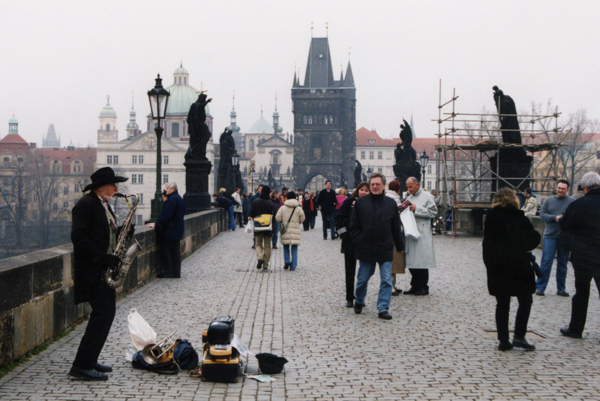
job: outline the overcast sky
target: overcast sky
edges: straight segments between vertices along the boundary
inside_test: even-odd
[[[261,108],[270,123],[277,93],[280,122],[285,131],[292,132],[291,87],[296,64],[303,80],[311,37],[328,35],[335,77],[351,60],[357,91],[357,128],[376,129],[383,138],[397,136],[402,117],[413,118],[417,137],[431,137],[436,131],[439,83],[442,79],[442,101],[448,100],[456,87],[458,112],[478,112],[484,107],[493,109],[492,86],[497,85],[515,100],[518,110],[530,109],[531,102],[545,103],[550,99],[565,115],[586,108],[589,118],[600,118],[600,2],[591,0],[549,1],[382,1],[305,1],[267,0],[239,1],[134,1],[130,0],[72,1],[3,1],[0,14],[0,78],[3,87],[0,93],[0,137],[7,135],[9,118],[13,115],[19,120],[19,133],[25,139],[39,144],[52,123],[65,146],[72,140],[76,146],[95,145],[100,113],[108,94],[118,117],[119,139],[125,138],[133,92],[139,127],[144,131],[149,108],[146,92],[153,87],[157,72],[165,78],[165,87],[173,83],[173,73],[181,61],[190,74],[190,84],[199,90],[201,83],[213,100],[210,106],[217,134],[228,124],[234,92],[239,125],[244,133],[260,116]]]

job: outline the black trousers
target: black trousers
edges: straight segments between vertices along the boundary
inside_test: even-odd
[[[244,226],[244,221],[242,212],[234,212],[234,215],[237,216],[238,220],[238,221],[240,228],[243,228]]]
[[[411,281],[410,285],[413,290],[418,290],[423,289],[427,291],[429,290],[428,282],[429,276],[429,269],[413,269],[409,269],[411,276]]]
[[[503,341],[509,341],[509,314],[511,297],[508,295],[497,296],[496,297],[497,303],[495,316],[497,328],[498,340]],[[524,293],[517,296],[519,304],[516,317],[514,335],[518,337],[525,337],[529,317],[532,303],[532,294]]]
[[[161,240],[160,244],[159,255],[162,269],[162,273],[164,277],[181,278],[181,263],[180,240]]]
[[[345,266],[345,271],[346,293],[346,301],[354,301],[355,280],[356,274],[356,267],[357,261],[353,255],[344,254]]]
[[[580,267],[587,262],[584,262],[573,257],[572,263],[574,267],[575,279],[575,285],[576,293],[572,299],[572,314],[569,329],[574,332],[580,334],[583,332],[586,322],[589,299],[590,292],[591,280],[594,279],[597,288],[600,292],[600,266],[596,266],[596,270],[582,270]],[[584,266],[588,268],[592,266]]]
[[[110,288],[99,279],[92,288],[92,294],[88,302],[92,308],[87,327],[78,349],[73,365],[79,368],[87,370],[93,369],[97,362],[110,330],[116,311],[116,290]]]

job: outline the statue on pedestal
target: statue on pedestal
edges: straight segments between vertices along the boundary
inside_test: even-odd
[[[354,188],[357,188],[359,183],[361,182],[362,170],[362,166],[358,159],[357,161],[356,159],[356,166],[354,172]]]
[[[411,176],[420,181],[421,177],[421,165],[416,161],[417,157],[416,152],[412,146],[412,131],[409,124],[403,119],[404,124],[400,125],[401,130],[400,135],[401,142],[396,145],[396,149],[394,153],[396,162],[393,168],[396,178],[401,186],[401,191],[403,192],[407,191],[406,180]]]
[[[224,187],[227,188],[228,171],[230,166],[232,165],[232,157],[235,150],[235,142],[232,136],[232,131],[227,128],[225,128],[219,139],[220,147],[220,162],[218,170],[217,179],[217,187],[220,188]]]
[[[211,136],[211,132],[206,124],[206,114],[205,107],[213,99],[207,99],[206,93],[201,93],[196,102],[191,105],[187,119],[188,129],[188,133],[190,137],[189,147],[186,153],[184,165],[186,169],[186,192],[184,195],[184,200],[186,204],[186,214],[193,213],[211,208],[211,197],[208,191],[208,177],[212,168],[212,163],[206,158],[206,148]]]

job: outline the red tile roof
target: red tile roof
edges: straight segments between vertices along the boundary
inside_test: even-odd
[[[22,144],[29,145],[29,143],[17,134],[8,134],[1,140],[0,141],[1,144]]]

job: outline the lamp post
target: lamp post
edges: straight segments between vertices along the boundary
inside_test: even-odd
[[[420,161],[422,168],[422,183],[424,188],[426,188],[425,182],[425,178],[426,166],[427,166],[429,157],[426,155],[426,151],[423,151],[423,153],[419,155]]]
[[[154,88],[147,92],[150,104],[152,119],[157,121],[157,125],[154,129],[157,137],[156,188],[155,197],[152,201],[151,208],[151,220],[153,221],[157,219],[160,213],[162,206],[161,186],[162,170],[161,137],[162,137],[163,129],[161,126],[161,120],[165,118],[166,114],[167,106],[170,93],[162,87],[162,80],[158,74]]]

